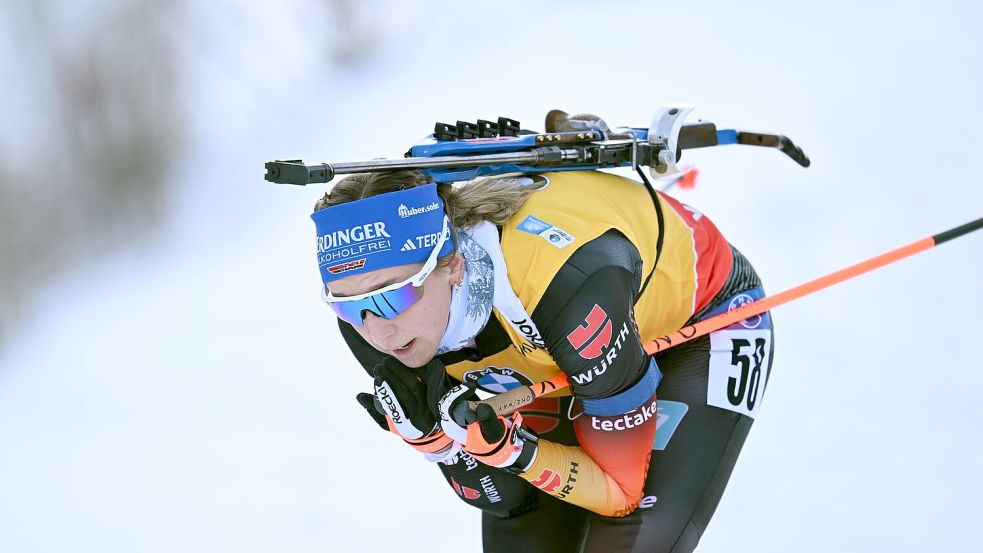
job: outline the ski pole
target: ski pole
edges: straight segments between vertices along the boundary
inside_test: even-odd
[[[983,228],[983,217],[971,222],[919,240],[776,294],[743,305],[730,311],[696,322],[667,335],[643,343],[644,350],[651,355],[692,340],[810,294],[934,247],[945,242]],[[481,401],[491,406],[499,415],[506,415],[530,403],[541,396],[569,386],[567,378],[561,374],[528,387],[523,386]],[[463,403],[453,414],[457,422],[471,422]],[[473,410],[478,402],[468,402],[468,406]]]

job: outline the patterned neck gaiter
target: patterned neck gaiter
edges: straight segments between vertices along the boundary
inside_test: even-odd
[[[465,264],[463,283],[454,289],[450,306],[450,314],[447,328],[436,354],[440,354],[461,349],[474,344],[474,338],[487,323],[492,311],[494,296],[495,272],[492,260],[488,253],[472,236],[474,229],[459,230],[459,249]]]

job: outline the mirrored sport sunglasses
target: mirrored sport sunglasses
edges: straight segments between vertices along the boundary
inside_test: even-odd
[[[449,220],[445,215],[443,231],[429,257],[420,271],[407,279],[364,294],[338,297],[331,294],[326,285],[322,286],[322,298],[336,314],[341,319],[355,326],[361,326],[363,322],[363,314],[367,311],[385,319],[391,320],[420,300],[424,293],[423,283],[436,266],[439,252],[450,235]]]

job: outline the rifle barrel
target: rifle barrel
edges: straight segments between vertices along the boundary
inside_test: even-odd
[[[503,164],[547,165],[565,160],[578,159],[581,151],[575,148],[563,148],[555,146],[543,146],[528,151],[464,156],[444,156],[424,158],[384,159],[359,162],[346,162],[331,164],[306,165],[300,160],[270,162],[266,164],[267,173],[266,180],[277,183],[302,185],[329,182],[335,175],[407,169],[448,168]]]

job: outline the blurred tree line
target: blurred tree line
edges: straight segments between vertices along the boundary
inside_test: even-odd
[[[169,186],[174,187],[172,170],[194,132],[185,104],[195,96],[182,66],[182,57],[201,54],[186,44],[188,35],[206,36],[209,22],[196,22],[188,0],[161,2],[150,0],[90,0],[82,2],[8,0],[0,5],[0,68],[4,73],[4,122],[0,129],[0,307],[0,350],[10,338],[14,326],[30,310],[35,294],[46,281],[153,231],[168,213]],[[365,27],[354,24],[360,13],[352,0],[313,0],[308,8],[319,9],[330,24],[322,42],[312,41],[312,47],[321,49],[327,63],[354,64],[367,49]],[[240,9],[229,4],[215,9]]]
[[[11,327],[28,309],[39,284],[152,228],[164,212],[164,184],[169,165],[179,152],[185,131],[177,90],[175,19],[180,3],[139,0],[79,6],[68,3],[22,1],[5,3],[2,33],[6,35],[7,86],[20,89],[8,103],[0,151],[0,303],[0,348],[11,333]]]

